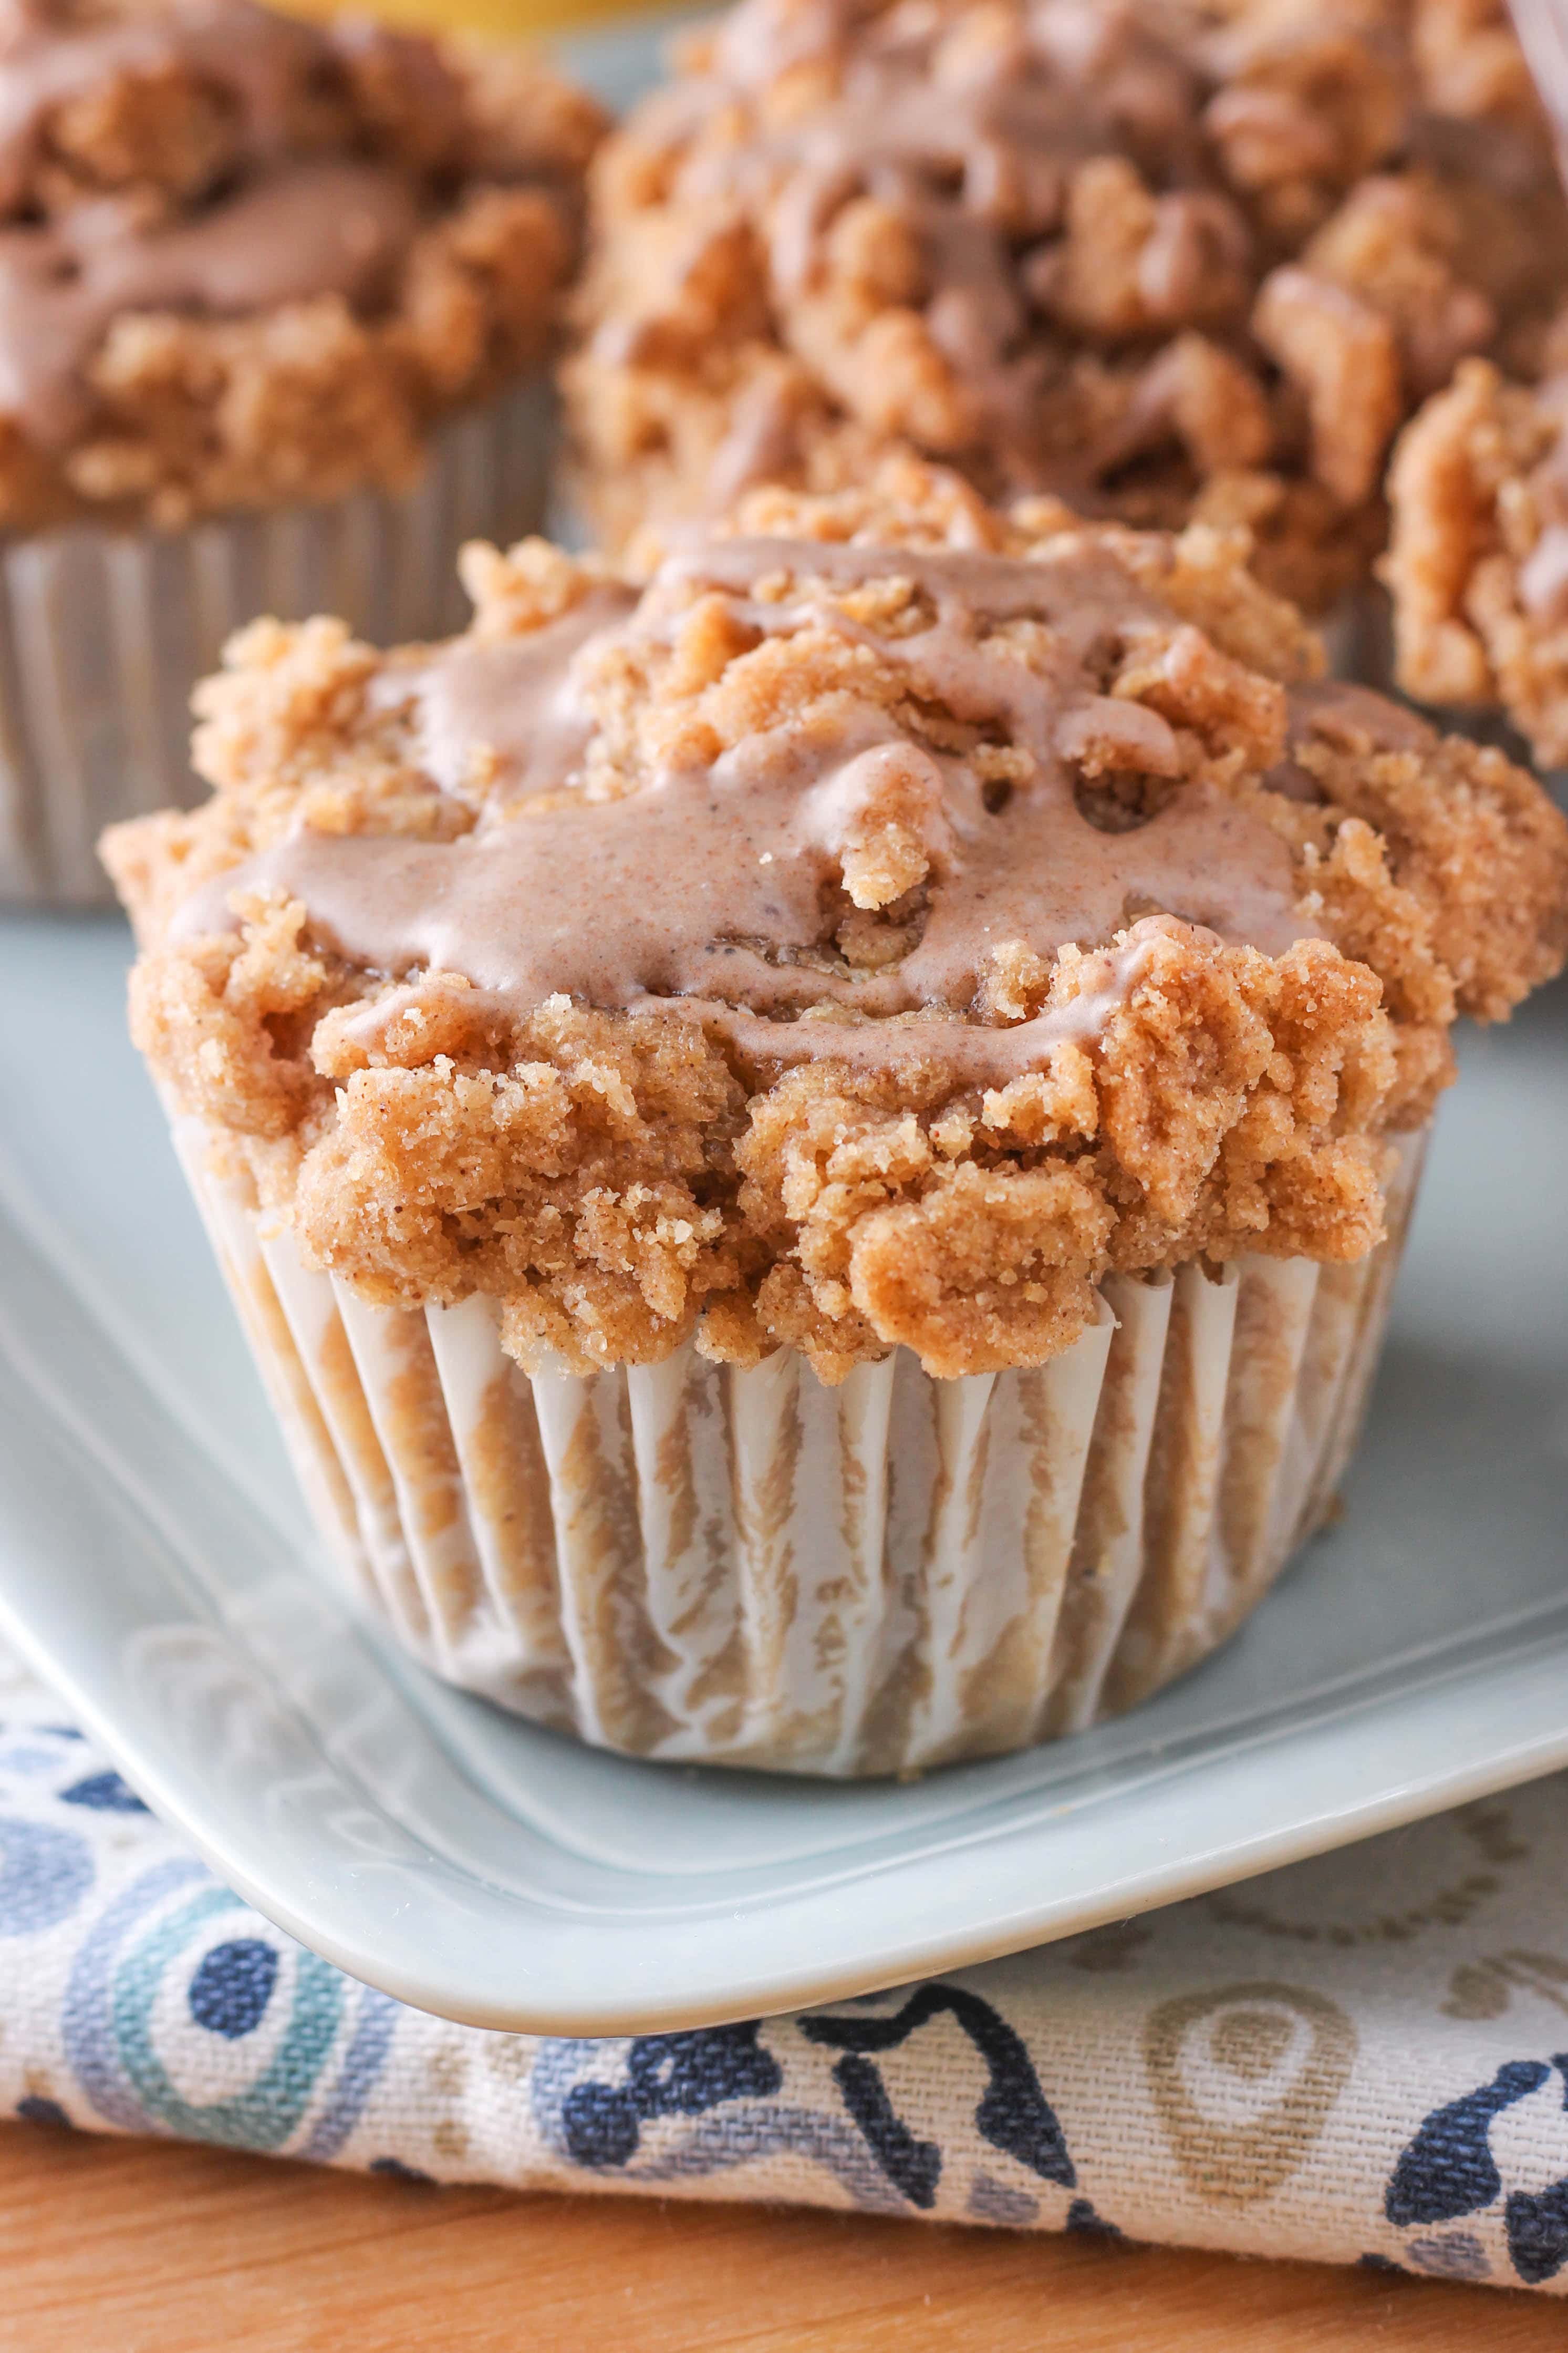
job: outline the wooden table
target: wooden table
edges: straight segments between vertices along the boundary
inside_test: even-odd
[[[0,2131],[0,2346],[5,2353],[1559,2353],[1567,2326],[1563,2305],[1513,2294],[1311,2267],[858,2218],[611,2198],[520,2198],[500,2191],[434,2189],[205,2150],[93,2138],[16,2125]]]

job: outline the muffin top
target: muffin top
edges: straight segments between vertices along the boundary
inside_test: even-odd
[[[602,121],[588,100],[516,56],[473,57],[356,19],[312,26],[240,0],[6,0],[0,16],[0,526],[20,530],[86,509],[176,524],[205,509],[338,495],[359,481],[406,480],[430,418],[452,404],[486,396],[542,355],[577,244],[582,176]]]
[[[465,554],[476,618],[457,640],[379,656],[331,621],[252,627],[198,694],[197,764],[217,789],[204,808],[114,828],[105,853],[144,944],[132,986],[133,1031],[177,1103],[216,1128],[310,1259],[384,1303],[497,1296],[506,1345],[527,1365],[549,1352],[574,1367],[660,1357],[686,1338],[742,1362],[790,1342],[831,1379],[902,1341],[940,1376],[1043,1361],[1084,1329],[1100,1274],[1255,1250],[1353,1259],[1379,1240],[1388,1137],[1424,1120],[1450,1073],[1448,1030],[1458,1008],[1494,1018],[1561,963],[1568,935],[1568,827],[1529,776],[1360,690],[1323,683],[1318,641],[1246,568],[1246,539],[1194,525],[1179,538],[1084,522],[1055,501],[993,512],[955,476],[895,459],[858,494],[753,493],[724,533],[671,543],[640,592],[539,542]]]
[[[638,108],[598,159],[581,349],[566,377],[587,501],[614,544],[648,515],[713,511],[749,480],[784,480],[820,489],[864,479],[868,449],[892,439],[961,465],[989,496],[1045,490],[1131,522],[1247,522],[1268,583],[1319,610],[1362,571],[1380,535],[1382,464],[1394,427],[1469,352],[1489,351],[1531,373],[1568,286],[1563,207],[1547,133],[1499,0],[1264,0],[1106,6],[1101,0],[745,0],[718,28],[688,42],[678,79]]]
[[[1532,387],[1505,379],[1494,366],[1476,359],[1460,367],[1451,386],[1426,404],[1402,435],[1390,472],[1391,538],[1381,573],[1393,594],[1397,680],[1405,691],[1423,701],[1454,708],[1504,710],[1546,765],[1568,764],[1568,373]]]

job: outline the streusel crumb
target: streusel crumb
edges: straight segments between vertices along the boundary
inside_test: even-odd
[[[790,1344],[829,1380],[902,1343],[942,1377],[1043,1361],[1084,1329],[1100,1275],[1253,1251],[1352,1260],[1379,1240],[1388,1139],[1424,1122],[1450,1074],[1448,1031],[1458,1010],[1494,1019],[1561,964],[1568,939],[1568,827],[1528,776],[1363,691],[1322,683],[1316,639],[1247,570],[1246,535],[1194,525],[1178,538],[1083,522],[1053,499],[992,511],[956,476],[901,459],[854,493],[757,492],[710,542],[647,549],[645,592],[540,543],[467,552],[474,624],[449,646],[377,655],[329,621],[247,630],[198,695],[206,807],[113,829],[105,852],[143,943],[132,989],[133,1033],[166,1089],[245,1155],[266,1210],[290,1222],[305,1257],[381,1304],[496,1297],[511,1354],[579,1367],[660,1359],[692,1334],[711,1356],[746,1363]]]
[[[1568,763],[1568,378],[1560,377],[1534,389],[1509,381],[1484,362],[1472,362],[1414,418],[1400,440],[1389,478],[1393,530],[1382,572],[1394,601],[1397,683],[1423,702],[1474,711],[1501,706],[1546,765]]]
[[[638,108],[597,159],[579,346],[564,375],[584,497],[606,543],[622,548],[649,519],[718,513],[746,485],[773,478],[815,491],[850,487],[889,441],[956,464],[990,497],[1046,489],[1141,527],[1175,527],[1195,517],[1249,521],[1261,577],[1317,611],[1363,578],[1383,535],[1382,473],[1394,432],[1468,353],[1533,373],[1568,289],[1568,226],[1547,135],[1503,9],[1492,0],[1238,0],[1222,9],[1100,8],[1071,0],[745,0],[717,29],[687,41],[678,79]]]

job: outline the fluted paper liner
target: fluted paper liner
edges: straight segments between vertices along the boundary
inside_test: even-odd
[[[374,1308],[301,1262],[289,1234],[258,1217],[247,1180],[200,1123],[176,1123],[176,1138],[319,1524],[374,1611],[437,1674],[597,1745],[640,1756],[843,1776],[906,1771],[1064,1736],[1131,1706],[1226,1640],[1327,1513],[1357,1435],[1418,1176],[1423,1140],[1405,1141],[1389,1186],[1387,1240],[1353,1265],[1262,1259],[1103,1282],[1095,1322],[1072,1348],[1040,1368],[935,1381],[905,1349],[828,1388],[787,1348],[751,1370],[711,1365],[689,1345],[658,1366],[525,1376],[501,1350],[492,1301],[416,1312]]]
[[[226,638],[261,613],[290,620],[333,613],[377,645],[443,637],[463,627],[468,607],[454,569],[459,545],[475,535],[509,541],[542,526],[550,444],[550,394],[537,380],[489,406],[452,417],[436,434],[419,482],[403,495],[365,489],[340,501],[214,518],[174,534],[85,523],[0,544],[0,901],[64,905],[110,902],[112,895],[94,847],[107,823],[198,799],[204,790],[189,768],[191,688],[217,666]]]

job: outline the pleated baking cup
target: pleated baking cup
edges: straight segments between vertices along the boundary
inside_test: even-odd
[[[710,1365],[689,1345],[659,1366],[528,1377],[501,1351],[493,1301],[416,1312],[376,1309],[302,1262],[287,1229],[258,1216],[247,1176],[205,1124],[183,1121],[175,1138],[320,1528],[372,1609],[423,1663],[445,1679],[601,1746],[640,1757],[847,1777],[906,1771],[1029,1746],[1128,1709],[1216,1648],[1260,1600],[1295,1548],[1327,1517],[1359,1430],[1419,1172],[1422,1139],[1402,1145],[1389,1189],[1388,1240],[1352,1265],[1266,1258],[1103,1282],[1095,1323],[1071,1349],[1040,1368],[940,1381],[904,1349],[828,1388],[787,1348],[752,1369]]]
[[[107,823],[199,799],[205,790],[189,768],[191,689],[217,666],[226,637],[259,614],[294,619],[335,613],[376,645],[442,637],[464,627],[468,608],[454,569],[458,547],[475,535],[508,542],[542,526],[553,428],[550,388],[536,379],[489,406],[454,417],[437,432],[418,484],[401,495],[365,489],[337,501],[211,518],[180,533],[113,530],[89,522],[0,544],[0,900],[56,906],[108,903],[112,896],[94,848]]]

